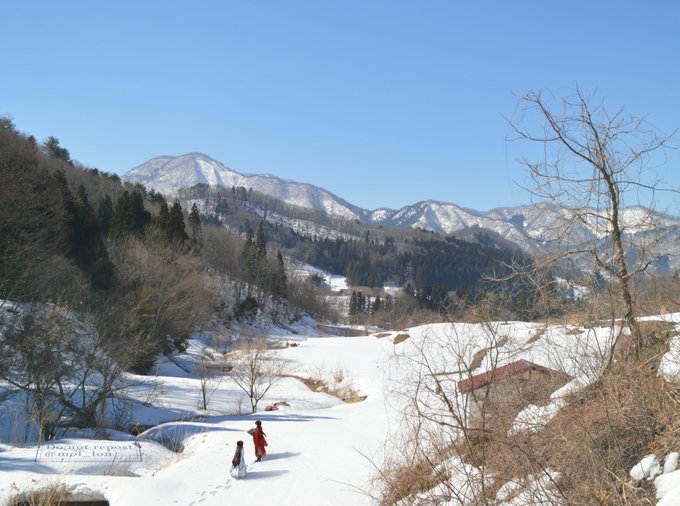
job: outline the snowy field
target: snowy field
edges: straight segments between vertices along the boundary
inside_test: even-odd
[[[61,482],[75,496],[107,499],[111,505],[226,504],[262,504],[264,493],[278,504],[369,504],[370,500],[363,492],[373,468],[368,458],[379,459],[386,435],[388,417],[384,406],[382,366],[392,347],[390,341],[371,338],[311,338],[304,339],[298,346],[280,350],[279,355],[296,363],[296,375],[343,374],[367,399],[361,403],[347,404],[327,394],[312,392],[298,379],[286,378],[277,383],[262,402],[257,415],[239,414],[248,412],[248,400],[233,382],[224,377],[215,385],[206,411],[199,410],[199,380],[169,361],[162,361],[157,378],[137,385],[132,392],[142,400],[154,389],[152,404],[136,408],[133,418],[142,425],[156,425],[138,439],[118,433],[112,434],[114,442],[70,437],[40,448],[36,443],[19,446],[0,445],[0,504],[4,504],[20,490],[38,489]],[[240,481],[229,477],[230,462],[238,440],[245,440],[248,476]],[[252,439],[246,431],[253,427],[256,419],[261,420],[268,440],[268,456],[255,464]],[[275,411],[263,412],[265,406],[276,401],[284,401],[290,405]],[[179,357],[186,367],[199,344],[193,341],[187,357]],[[12,425],[11,416],[0,417],[6,434]],[[184,451],[174,453],[156,441],[171,447],[181,445]],[[186,421],[161,423],[179,418]]]
[[[258,414],[248,414],[248,400],[229,377],[221,377],[212,382],[208,410],[199,409],[200,379],[191,370],[206,353],[205,343],[193,339],[187,353],[160,361],[157,378],[129,377],[137,383],[130,393],[140,401],[129,417],[143,426],[152,426],[138,438],[110,431],[107,439],[90,439],[91,434],[71,433],[48,444],[8,444],[19,423],[10,403],[4,404],[0,419],[0,504],[5,504],[19,492],[59,485],[77,497],[108,500],[111,505],[220,505],[229,504],[326,505],[373,504],[371,480],[393,441],[403,406],[395,392],[414,372],[411,357],[425,350],[444,370],[451,365],[450,355],[430,348],[430,342],[448,342],[463,363],[471,359],[475,352],[490,345],[490,340],[503,342],[493,360],[498,365],[524,359],[566,372],[575,379],[553,395],[549,406],[525,410],[516,421],[516,430],[538,430],[562,407],[562,395],[594,381],[601,366],[601,352],[612,338],[612,328],[578,329],[507,321],[489,326],[462,324],[432,324],[408,329],[406,341],[394,345],[395,331],[364,337],[305,337],[299,333],[289,338],[298,345],[280,349],[275,353],[295,366],[295,376],[319,377],[352,385],[366,400],[347,404],[332,396],[309,390],[299,379],[285,377],[260,401]],[[643,479],[657,479],[660,505],[680,504],[680,472],[648,457],[634,472]],[[237,481],[228,474],[237,440],[245,440],[248,476]],[[252,440],[247,432],[259,418],[268,439],[267,457],[256,463]],[[663,375],[677,375],[680,343],[674,343],[662,366]],[[265,406],[284,400],[288,405],[273,411],[264,411]],[[521,493],[501,501],[497,504],[516,505]],[[477,369],[479,373],[491,366],[485,358]],[[280,341],[288,340],[279,330],[274,337]],[[666,318],[680,323],[680,315],[671,315]]]

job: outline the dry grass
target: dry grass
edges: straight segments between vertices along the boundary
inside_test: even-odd
[[[648,279],[636,284],[636,299],[639,312],[642,315],[653,315],[680,312],[680,279],[673,277],[666,278]]]
[[[409,334],[405,333],[401,333],[394,337],[393,344],[399,344],[407,340],[410,336]]]
[[[569,403],[545,430],[530,436],[509,437],[501,430],[485,440],[485,455],[490,455],[486,463],[498,476],[517,477],[538,472],[543,468],[556,469],[563,475],[558,487],[567,505],[605,504],[610,505],[655,504],[653,486],[636,486],[630,483],[628,472],[642,457],[657,448],[678,450],[666,433],[674,430],[680,433],[680,423],[676,423],[679,405],[667,400],[680,398],[680,389],[664,382],[656,373],[659,358],[666,348],[663,339],[658,339],[646,349],[646,357],[641,361],[620,360],[604,373],[599,382],[571,397]],[[662,325],[645,325],[647,339],[655,332],[667,332],[669,327]]]
[[[463,431],[464,437],[449,449],[465,462],[483,470],[490,483],[471,504],[495,503],[497,493],[501,486],[509,481],[521,482],[526,476],[547,476],[547,469],[559,472],[561,477],[548,485],[554,499],[540,501],[540,505],[651,505],[656,503],[654,486],[650,482],[633,483],[627,473],[645,454],[654,453],[662,460],[670,451],[677,451],[680,432],[680,386],[665,382],[657,373],[660,358],[667,350],[667,339],[677,333],[672,325],[662,321],[640,322],[644,335],[644,356],[636,360],[622,347],[616,359],[598,382],[571,396],[563,409],[543,430],[533,433],[509,434],[509,429],[517,414],[527,402],[526,387],[510,388],[494,398],[493,405],[487,406],[479,419],[471,423]],[[382,504],[412,504],[415,493],[430,490],[437,482],[432,471],[437,468],[436,462],[426,466],[405,460],[402,464],[383,471],[384,489]],[[403,453],[414,455],[427,451],[414,440],[412,450]],[[541,404],[540,399],[531,399],[532,404]]]
[[[384,332],[382,333],[375,334],[374,338],[375,337],[378,338],[382,338],[389,337],[391,334],[392,333]]]
[[[404,466],[396,466],[384,471],[382,476],[383,488],[383,494],[380,498],[379,504],[385,506],[399,504],[410,504],[409,498],[416,494],[426,492],[441,483],[445,478],[444,476],[439,476],[430,462],[421,460]]]
[[[644,455],[656,451],[661,457],[665,451],[677,450],[677,436],[680,431],[680,422],[675,422],[678,410],[663,399],[670,394],[665,391],[659,378],[635,367],[628,367],[606,374],[600,383],[573,397],[570,403],[547,428],[536,434],[508,435],[508,429],[518,408],[505,412],[502,406],[496,408],[483,430],[469,431],[466,439],[455,450],[467,462],[485,470],[496,479],[488,488],[486,499],[492,500],[502,484],[512,480],[519,480],[528,475],[541,475],[548,469],[558,470],[562,478],[553,485],[561,499],[553,504],[586,505],[632,505],[655,504],[653,486],[648,483],[639,486],[630,483],[628,472]],[[666,436],[672,430],[676,437]],[[673,392],[674,397],[680,399],[677,392]]]
[[[349,384],[344,385],[340,384],[344,378],[338,379],[340,374],[335,370],[333,374],[333,379],[335,383],[326,381],[318,377],[305,377],[293,375],[288,376],[299,380],[307,386],[311,391],[325,393],[331,395],[341,400],[346,403],[356,403],[364,400],[368,397],[361,394],[354,389],[353,385]]]
[[[647,321],[640,321],[639,324],[642,333],[652,339],[657,339],[666,340],[678,334],[673,323],[661,320],[651,320]]]
[[[482,349],[476,352],[473,357],[468,369],[471,371],[473,371],[481,366],[482,361],[489,352],[503,346],[508,343],[509,339],[507,336],[501,336],[493,345]]]
[[[67,490],[64,484],[60,483],[52,483],[38,490],[18,494],[7,504],[10,506],[59,506],[73,503],[72,497]],[[108,504],[104,501],[101,502]]]
[[[529,338],[526,342],[526,344],[531,344],[539,340],[545,333],[546,328],[547,327],[543,326],[535,331]]]
[[[663,381],[649,370],[641,369],[632,364],[625,364],[605,373],[600,382],[575,397],[537,443],[544,448],[545,457],[551,465],[561,470],[564,474],[561,486],[570,504],[591,504],[592,497],[600,497],[607,501],[602,504],[646,504],[653,499],[653,491],[622,486],[629,481],[627,472],[647,453],[658,435],[666,430],[670,421],[676,416],[676,412],[665,400]]]

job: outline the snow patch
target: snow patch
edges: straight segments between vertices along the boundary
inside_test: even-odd
[[[629,474],[631,478],[637,481],[648,480],[652,480],[658,475],[662,474],[662,469],[659,461],[655,454],[651,454],[646,456],[630,470]]]

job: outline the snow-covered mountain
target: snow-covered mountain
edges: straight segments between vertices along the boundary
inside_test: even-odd
[[[533,223],[539,215],[545,220],[545,213],[534,209],[530,206],[493,211],[485,213],[463,208],[450,203],[426,201],[395,210],[385,208],[372,211],[360,208],[323,189],[310,184],[294,182],[268,175],[249,175],[236,172],[204,154],[192,153],[175,157],[163,156],[155,158],[129,171],[123,178],[129,181],[143,183],[146,187],[168,195],[174,195],[181,189],[203,184],[211,186],[242,187],[255,190],[291,205],[322,211],[332,216],[388,227],[415,227],[442,233],[450,233],[474,226],[492,230],[516,243],[524,238],[524,228]]]
[[[268,175],[251,175],[238,173],[226,167],[219,162],[201,153],[191,153],[175,157],[163,156],[157,157],[127,172],[123,177],[127,181],[143,183],[146,187],[167,195],[173,195],[180,189],[202,184],[213,186],[242,187],[255,190],[291,205],[319,210],[331,215],[353,220],[362,217],[364,211],[323,189],[310,184],[294,182]]]
[[[191,153],[177,157],[163,156],[155,158],[131,170],[122,177],[128,181],[142,183],[147,187],[167,195],[176,194],[180,189],[202,184],[211,186],[244,187],[262,193],[291,205],[321,211],[329,215],[379,226],[402,228],[419,228],[445,234],[458,232],[475,227],[490,230],[530,251],[540,247],[540,242],[549,240],[558,234],[565,232],[563,211],[549,204],[529,205],[499,208],[484,212],[464,208],[451,203],[432,201],[423,201],[397,210],[382,208],[374,210],[362,209],[327,191],[314,185],[286,180],[270,175],[249,175],[236,172],[204,154]],[[680,219],[656,213],[652,215],[647,209],[635,207],[623,210],[622,221],[631,231],[642,232],[649,228],[650,218],[663,230],[661,240],[671,249],[669,253],[673,256],[680,255],[680,249],[677,245],[680,234]],[[567,230],[570,242],[577,244],[587,244],[600,240],[606,235],[601,224],[594,222]]]
[[[493,212],[484,212],[463,208],[454,204],[434,201],[424,201],[416,204],[404,207],[398,210],[382,209],[371,212],[369,222],[388,227],[406,227],[419,228],[445,234],[455,232],[475,226],[491,230],[515,242],[524,238],[524,231],[526,219],[525,214],[531,211],[531,207],[521,208],[511,208],[505,213]]]

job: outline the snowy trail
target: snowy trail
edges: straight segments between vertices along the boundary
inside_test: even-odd
[[[228,472],[229,451],[226,446],[230,433],[217,431],[192,436],[191,445],[187,445],[186,454],[181,455],[176,463],[160,471],[153,477],[139,484],[133,483],[126,487],[116,487],[107,496],[111,504],[147,504],[152,505],[173,504],[186,505],[199,504],[224,504],[224,492],[230,483],[226,479]],[[224,474],[218,471],[225,468]]]
[[[262,504],[265,497],[278,505],[319,505],[372,504],[369,496],[360,491],[368,489],[367,478],[373,474],[373,465],[363,454],[380,462],[388,425],[383,390],[383,366],[393,346],[390,341],[361,336],[361,338],[309,338],[296,347],[279,351],[282,356],[299,364],[299,374],[342,371],[367,399],[360,403],[345,404],[324,394],[311,392],[296,380],[281,381],[261,405],[280,399],[290,400],[291,406],[270,412],[259,412],[253,415],[225,416],[164,424],[157,430],[183,432],[184,451],[176,455],[163,449],[162,470],[143,472],[141,477],[89,475],[84,464],[70,461],[61,474],[47,474],[61,471],[58,466],[47,469],[34,460],[36,448],[14,448],[9,452],[0,452],[0,505],[16,491],[13,482],[20,490],[63,482],[70,491],[87,495],[91,491],[104,496],[111,505],[223,505],[228,502],[246,506]],[[138,417],[156,416],[165,409],[170,413],[195,407],[195,380],[190,378],[165,377],[160,400],[163,406],[139,411]],[[252,439],[246,431],[254,426],[255,419],[262,420],[268,443],[268,455],[260,462],[255,462]],[[244,439],[248,477],[236,481],[229,475],[230,461],[238,439]],[[233,388],[223,384],[213,400],[216,411],[233,409],[237,400]],[[151,456],[155,443],[147,442],[143,449],[146,467],[151,464]]]
[[[365,401],[353,404],[342,404],[325,409],[305,410],[284,409],[250,416],[228,417],[216,423],[216,427],[229,429],[225,431],[211,431],[191,437],[177,463],[162,470],[144,482],[142,495],[133,487],[117,487],[106,494],[112,504],[166,504],[170,496],[173,504],[222,505],[226,500],[244,505],[262,504],[263,495],[282,506],[321,504],[325,505],[370,504],[370,498],[360,491],[367,489],[366,477],[372,474],[372,465],[363,455],[379,457],[387,429],[387,413],[384,406],[382,364],[392,343],[371,338],[317,338],[307,340],[298,347],[282,351],[282,356],[298,361],[309,370],[343,368],[368,397]],[[245,441],[248,477],[236,481],[228,475],[229,461],[239,438]],[[252,440],[245,431],[254,426],[254,419],[261,419],[269,443],[267,456],[260,462],[255,462]]]

